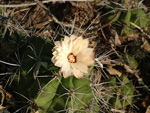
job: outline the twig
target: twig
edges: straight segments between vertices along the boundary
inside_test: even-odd
[[[131,22],[130,23],[130,24],[139,30],[141,31],[139,32],[141,32],[146,36],[148,36],[146,38],[150,44],[150,35],[148,34],[142,29],[137,25]]]
[[[102,28],[101,31],[101,32],[105,40],[106,42],[107,40],[106,36],[103,30]],[[101,22],[100,25],[101,27]]]
[[[123,110],[119,110],[111,108],[111,111],[114,112],[121,113],[125,113],[125,111]]]
[[[7,8],[11,8],[22,7],[33,6],[38,4],[36,3],[30,3],[28,4],[20,4],[6,5],[0,5],[0,7]],[[48,0],[44,1],[40,1],[43,3],[47,3],[55,1],[53,0]]]
[[[2,106],[4,102],[5,96],[5,95],[1,88],[3,87],[1,85],[0,87],[1,99],[0,107],[1,106]]]
[[[17,64],[10,63],[0,60],[0,64],[1,63],[12,66],[19,66],[21,65]]]

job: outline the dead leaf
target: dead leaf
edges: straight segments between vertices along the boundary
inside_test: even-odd
[[[142,46],[141,44],[141,49],[142,47],[145,51],[150,52],[150,45],[148,41],[146,39],[144,43],[143,44]]]
[[[115,45],[117,46],[121,45],[121,42],[117,33],[116,31],[115,36]]]
[[[110,73],[109,74],[113,75],[117,75],[119,78],[122,74],[122,73],[115,69],[110,66],[110,68],[109,66],[106,70]]]

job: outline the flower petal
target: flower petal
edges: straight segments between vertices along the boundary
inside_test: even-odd
[[[84,73],[88,73],[88,69],[87,65],[83,62],[82,63],[80,62],[76,62],[78,63],[72,64],[71,65],[74,71],[74,69],[77,69]]]
[[[82,50],[82,46],[83,38],[82,37],[78,37],[73,43],[73,45],[72,49],[74,49],[72,51],[75,56]]]
[[[70,53],[72,53],[72,45],[73,47],[72,39],[69,44],[69,48],[68,46]]]
[[[70,67],[70,63],[66,62],[62,65],[61,72],[63,73],[63,77],[66,78],[70,76],[71,76],[71,72],[72,72]]]
[[[84,49],[88,48],[89,40],[88,39],[84,39],[83,42],[83,43],[82,47],[83,45],[82,49]]]
[[[51,60],[54,64],[56,61],[56,59],[54,55]]]
[[[58,61],[60,60],[56,61],[55,65],[59,67],[61,67],[63,65],[64,61]]]
[[[71,35],[70,39],[74,41],[77,37],[76,35]]]
[[[70,37],[66,36],[64,37],[64,41],[67,45],[69,43],[70,39]]]
[[[83,74],[84,73],[80,72],[80,70],[75,69],[74,68],[73,73],[76,78],[83,78]]]
[[[66,61],[67,59],[68,61],[67,56],[64,52],[60,52],[57,56],[59,56],[59,61],[60,59]]]
[[[69,49],[68,45],[69,47],[68,43],[67,46],[63,41],[62,43],[62,50],[66,56],[70,53]]]
[[[55,51],[51,54],[56,55],[59,53],[56,51]]]
[[[55,43],[56,47],[61,47],[62,45],[60,41],[56,41]]]
[[[77,61],[80,62],[85,62],[87,65],[88,66],[93,64],[94,62],[94,56],[93,49],[89,48],[88,48],[84,50],[77,55]]]
[[[70,63],[68,62],[64,62],[61,69],[61,72],[63,72],[67,69],[70,68]]]
[[[63,72],[63,77],[66,78],[70,76],[72,76],[71,73],[73,71],[69,70],[67,70]]]

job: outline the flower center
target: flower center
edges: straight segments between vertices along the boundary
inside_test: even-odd
[[[68,62],[72,63],[76,63],[76,56],[73,55],[73,53],[69,53],[68,57],[67,55]]]

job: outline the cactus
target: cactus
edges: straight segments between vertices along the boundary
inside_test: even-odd
[[[52,53],[51,51],[53,47],[52,42],[49,40],[42,39],[41,37],[32,37],[28,39],[23,39],[23,37],[19,37],[18,42],[16,42],[17,48],[15,53],[7,59],[11,64],[17,64],[14,66],[10,66],[9,68],[12,73],[10,82],[9,87],[14,91],[13,95],[16,101],[18,100],[25,103],[18,104],[15,104],[17,109],[20,109],[21,106],[27,106],[33,112],[39,111],[40,113],[45,112],[52,112],[50,113],[59,112],[66,112],[64,111],[73,112],[95,112],[99,111],[99,100],[103,100],[106,99],[107,104],[109,103],[113,105],[113,106],[117,108],[121,108],[126,106],[132,103],[133,90],[132,85],[126,76],[124,75],[121,76],[120,81],[113,76],[109,84],[109,92],[111,96],[106,95],[105,97],[97,95],[94,88],[91,87],[92,82],[88,78],[94,66],[89,67],[89,74],[82,79],[78,79],[72,76],[67,78],[66,79],[59,75],[59,68],[55,67],[51,61]]]
[[[109,91],[111,92],[111,96],[108,98],[106,99],[108,99],[110,104],[111,104],[116,108],[124,108],[124,107],[132,104],[132,99],[134,90],[132,85],[130,81],[129,80],[126,75],[122,75],[119,79],[117,79],[114,77],[112,77],[110,82],[109,85],[110,90]]]
[[[83,111],[84,110],[88,107],[93,96],[90,86],[91,81],[85,78],[86,79],[78,79],[74,77],[70,77],[66,79],[62,77],[58,74],[59,68],[55,67],[51,61],[52,54],[52,50],[53,46],[51,41],[49,40],[42,39],[41,37],[32,37],[28,39],[23,39],[23,37],[19,37],[19,39],[14,35],[13,35],[18,41],[17,43],[16,41],[17,48],[13,55],[8,58],[9,63],[14,64],[16,65],[14,66],[10,66],[10,70],[12,74],[10,77],[9,87],[14,91],[13,95],[16,101],[27,102],[27,103],[23,103],[19,104],[17,108],[18,104],[16,104],[16,108],[20,109],[20,106],[28,106],[32,112],[39,111],[40,113],[51,112],[56,112],[62,110],[69,110],[73,112]],[[88,74],[86,77],[89,76]],[[27,104],[29,102],[29,105]],[[46,77],[43,76],[48,76]],[[28,98],[28,102],[27,101]]]
[[[80,79],[80,80],[74,77],[70,77],[66,79],[62,78],[61,84],[58,88],[57,93],[56,91],[57,95],[54,97],[53,102],[49,110],[47,111],[52,112],[54,112],[62,110],[62,111],[66,109],[66,111],[77,112],[78,110],[78,112],[83,110],[87,107],[90,102],[92,97],[93,97],[90,87],[90,81],[85,79]]]
[[[123,8],[117,5],[112,4],[108,7],[107,5],[104,9],[104,15],[107,11],[108,14],[105,16],[109,21],[113,20],[112,22],[112,26],[114,26],[119,33],[123,35],[123,34],[128,35],[132,33],[135,33],[136,31],[136,27],[132,25],[131,24],[130,22],[134,23],[136,25],[145,30],[150,24],[149,25],[150,21],[149,18],[146,13],[145,13],[143,9],[133,10],[129,10],[121,9]],[[120,24],[121,22],[121,25],[118,26],[118,24]],[[119,28],[122,26],[122,29]],[[118,13],[118,14],[115,13],[119,12]],[[111,13],[108,13],[109,12]]]

